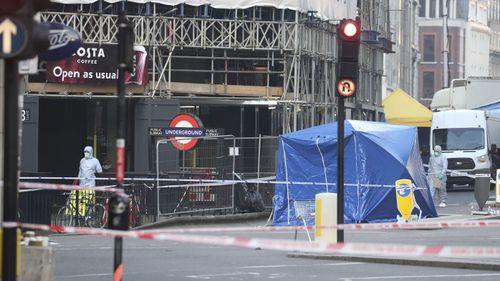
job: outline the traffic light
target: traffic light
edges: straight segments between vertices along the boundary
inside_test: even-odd
[[[134,31],[132,27],[132,23],[128,20],[122,11],[119,15],[119,33],[118,37],[119,51],[119,66],[132,73],[134,69],[134,44],[135,38]]]
[[[49,25],[35,21],[33,18],[35,13],[49,7],[50,0],[3,0],[0,9],[0,58],[6,58],[25,59],[34,57],[40,52],[46,50],[49,46]]]
[[[0,15],[9,14],[14,12],[18,10],[22,7],[23,7],[25,0],[5,0],[0,7]]]
[[[108,216],[107,223],[109,229],[120,230],[128,230],[129,226],[129,198],[124,195],[113,195],[110,199],[108,203]]]
[[[338,71],[337,94],[343,97],[354,97],[356,92],[359,68],[358,62],[359,58],[359,52],[361,29],[360,20],[348,19],[341,20],[337,30],[338,38]]]

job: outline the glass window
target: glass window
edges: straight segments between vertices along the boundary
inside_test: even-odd
[[[423,72],[423,97],[426,98],[431,98],[433,97],[434,89],[434,72]]]
[[[434,62],[435,60],[435,36],[433,35],[424,35],[423,50],[423,61],[426,62]]]
[[[429,6],[429,17],[432,18],[436,18],[436,5],[435,1],[430,1]]]
[[[426,0],[420,0],[420,4],[419,17],[425,17],[426,4]]]
[[[469,1],[467,0],[457,0],[456,4],[457,14],[457,18],[460,19],[468,19],[469,7]]]
[[[443,150],[473,150],[484,149],[485,145],[484,130],[483,128],[451,128],[447,129],[435,129],[433,132],[433,141],[434,145],[440,145]]]
[[[449,63],[452,62],[452,48],[454,45],[452,43],[452,36],[448,33],[447,39],[448,41],[448,47],[447,45],[448,53],[448,61]]]

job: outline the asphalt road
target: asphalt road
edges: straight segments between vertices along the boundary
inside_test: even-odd
[[[287,257],[288,252],[217,246],[174,242],[124,239],[124,280],[252,280],[376,280],[500,280],[500,272],[430,267],[413,266],[291,258]],[[91,281],[112,280],[113,256],[113,239],[109,238],[89,236],[53,236],[51,239],[56,256],[56,280],[86,280]],[[500,240],[498,229],[484,229],[417,230],[346,232],[346,242],[397,243],[403,242],[417,244],[442,245],[452,245],[499,246]],[[449,197],[450,207],[438,210],[445,217],[467,215],[470,211],[469,203],[474,203],[473,192],[450,192]],[[293,239],[293,232],[276,232],[254,233],[234,232],[222,234],[230,236],[285,239]],[[265,225],[265,220],[233,224],[229,226],[248,226]],[[300,232],[299,239],[306,240],[305,234]],[[206,235],[222,235],[220,232]]]

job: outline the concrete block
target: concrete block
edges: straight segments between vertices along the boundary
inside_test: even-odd
[[[30,246],[26,247],[24,245],[21,249],[21,276],[20,281],[54,281],[54,272],[55,264],[54,255],[53,251],[51,247],[42,247]]]

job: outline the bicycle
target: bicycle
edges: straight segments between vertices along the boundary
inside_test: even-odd
[[[58,226],[83,226],[85,225],[92,228],[102,228],[106,225],[105,207],[99,203],[94,203],[94,194],[88,194],[91,196],[83,195],[78,196],[79,210],[77,210],[76,203],[77,195],[74,193],[63,193],[63,195],[68,195],[66,202],[66,204],[59,209],[55,221]],[[83,214],[81,204],[83,204]],[[78,222],[77,219],[77,214],[78,216]]]

